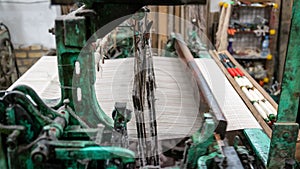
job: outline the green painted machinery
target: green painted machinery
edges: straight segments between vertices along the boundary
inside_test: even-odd
[[[111,134],[104,133],[114,129],[103,125],[99,122],[98,126],[93,128],[86,125],[76,114],[69,105],[69,100],[65,100],[62,106],[58,109],[51,108],[44,104],[34,91],[34,90],[26,86],[19,86],[8,92],[1,92],[0,102],[1,112],[1,121],[0,128],[2,145],[0,151],[1,161],[0,166],[4,169],[23,169],[62,168],[72,168],[76,169],[87,168],[132,168],[135,164],[135,154],[131,151],[121,147],[107,146],[100,146],[109,140]],[[123,123],[115,124],[116,128],[120,129]],[[119,108],[116,105],[116,112]]]
[[[127,124],[131,118],[131,110],[126,109],[126,103],[116,103],[114,109],[112,118],[108,117],[97,101],[94,85],[95,81],[95,60],[94,53],[96,49],[91,45],[104,36],[145,5],[164,5],[201,4],[207,2],[203,0],[142,0],[138,1],[128,0],[80,0],[87,5],[66,16],[62,16],[56,19],[54,32],[56,37],[58,70],[61,89],[61,99],[55,106],[48,105],[38,96],[34,90],[24,85],[18,86],[10,91],[0,91],[0,169],[94,169],[98,168],[119,169],[135,168],[136,162],[136,154],[128,148]],[[191,138],[185,138],[185,143],[178,144],[179,150],[172,149],[168,153],[182,159],[181,164],[173,168],[197,168],[201,169],[210,168],[214,169],[229,168],[296,168],[298,163],[294,159],[296,139],[298,132],[298,126],[295,122],[298,108],[300,88],[300,67],[299,52],[297,48],[300,44],[299,37],[300,16],[299,14],[300,0],[295,0],[294,4],[291,33],[284,76],[282,94],[279,106],[278,120],[274,125],[272,139],[268,138],[261,129],[247,129],[233,133],[235,134],[226,133],[226,120],[218,109],[217,105],[210,105],[211,109],[203,115],[203,124]],[[116,44],[125,50],[116,58],[127,57],[131,51],[132,39],[128,38],[125,43],[121,42]],[[190,34],[192,38],[189,45],[193,54],[199,57],[199,46],[195,45],[200,43],[194,34]],[[69,4],[75,2],[72,0],[52,0],[52,4]],[[116,39],[122,38],[122,30]],[[173,43],[168,48],[175,48]],[[195,66],[189,62],[190,67]],[[208,104],[214,103],[208,100]],[[173,52],[171,56],[177,55]],[[119,12],[114,12],[117,8]]]
[[[61,98],[58,104],[52,106],[46,105],[40,97],[36,94],[34,90],[26,86],[18,86],[10,91],[0,92],[0,169],[7,169],[83,169],[108,168],[110,169],[125,168],[134,168],[135,164],[135,154],[126,148],[126,139],[121,138],[112,140],[113,133],[126,133],[126,124],[130,118],[130,111],[123,107],[125,104],[116,104],[115,110],[113,114],[113,118],[108,117],[103,111],[99,105],[96,98],[94,86],[95,80],[95,65],[94,50],[89,44],[97,39],[102,38],[110,31],[145,5],[179,5],[193,3],[205,3],[205,0],[193,0],[185,1],[181,0],[173,1],[159,1],[155,0],[147,1],[115,0],[117,1],[88,0],[84,0],[85,6],[74,12],[66,16],[61,16],[56,19],[54,33],[56,38],[58,70],[61,89]],[[73,3],[73,1],[56,0],[52,0],[52,4],[64,4]],[[114,11],[118,8],[118,12]],[[124,147],[114,146],[120,145]]]

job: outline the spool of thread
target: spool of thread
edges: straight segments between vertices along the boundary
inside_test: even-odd
[[[231,62],[228,58],[226,61],[229,66],[229,67],[234,68],[233,62],[232,64]]]
[[[276,119],[276,117],[273,113],[263,101],[260,101],[259,104],[263,109],[266,113],[268,117],[271,121],[275,121]]]
[[[233,71],[235,70],[231,68],[227,68],[227,70],[232,77],[236,77],[237,75],[235,71]]]
[[[277,110],[266,100],[264,100],[264,103],[267,105],[265,106],[269,106],[267,107],[272,111],[275,116],[277,116]]]
[[[249,81],[247,77],[244,76],[242,77],[244,82],[248,88],[253,88],[253,84]]]
[[[237,83],[240,87],[245,87],[245,85],[241,78],[236,76],[234,78]]]
[[[265,121],[268,122],[270,121],[268,117],[264,111],[257,102],[254,102],[253,104],[256,109]]]
[[[250,101],[253,102],[255,101],[252,95],[251,95],[246,87],[243,87],[241,88],[242,90]]]
[[[248,90],[252,92],[250,93],[255,96],[256,99],[260,101],[265,99],[263,98],[262,98],[255,92],[253,88]]]
[[[240,76],[244,76],[244,74],[239,68],[235,67],[236,71],[238,72]]]
[[[260,99],[261,100],[265,100],[264,96],[255,88],[253,88],[253,89],[256,94],[256,96],[257,94]]]
[[[230,75],[233,77],[237,76],[235,72],[233,70],[228,64],[227,60],[222,59],[222,55],[220,55],[220,60],[221,62],[224,66]]]
[[[248,91],[251,96],[252,96],[253,100],[254,101],[258,102],[259,100],[259,99],[256,94],[255,94],[253,90],[249,89]]]
[[[236,76],[241,77],[241,75],[239,73],[235,68],[231,68],[233,72],[234,72]]]
[[[277,110],[271,105],[269,101],[267,101],[261,93],[255,88],[253,88],[253,90],[260,99],[261,100],[264,102],[269,109],[270,110],[271,110],[274,115],[277,116]]]

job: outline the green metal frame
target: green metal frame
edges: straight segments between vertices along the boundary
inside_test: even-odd
[[[61,16],[55,20],[55,28],[54,32],[56,37],[58,70],[61,89],[61,98],[59,102],[56,106],[50,108],[40,99],[33,89],[23,86],[19,86],[8,92],[0,92],[0,136],[2,144],[0,146],[0,168],[9,169],[29,169],[33,168],[38,169],[43,168],[50,164],[53,169],[55,166],[78,169],[87,167],[83,160],[90,160],[92,165],[88,168],[134,168],[129,166],[135,162],[135,156],[133,152],[127,149],[119,147],[104,146],[100,144],[111,140],[104,139],[111,139],[108,130],[114,131],[114,128],[120,129],[126,129],[126,120],[122,126],[114,123],[113,119],[107,116],[101,108],[96,98],[94,85],[95,81],[95,61],[94,54],[95,50],[92,45],[97,39],[102,38],[113,29],[137,11],[143,6],[149,4],[170,4],[202,3],[206,0],[191,0],[187,1],[181,0],[171,1],[173,0],[162,1],[156,0],[135,2],[131,0],[123,1],[119,1],[83,0],[86,4],[85,8],[81,8],[67,16]],[[56,0],[57,4],[65,0]],[[120,115],[114,118],[121,119]],[[101,128],[103,124],[105,129]],[[115,12],[117,8],[119,12]]]
[[[294,159],[295,153],[296,142],[298,134],[299,128],[297,123],[295,123],[297,116],[300,92],[300,52],[299,48],[300,44],[300,10],[300,0],[294,0],[290,35],[285,65],[284,74],[282,82],[282,89],[279,104],[278,110],[277,121],[274,125],[273,130],[270,147],[268,162],[268,168],[282,168],[285,164],[287,159]]]
[[[205,0],[193,0],[185,2],[179,0],[173,1],[141,1],[135,5],[129,0],[122,5],[120,0],[107,1],[103,0],[91,1],[85,0],[89,8],[77,10],[73,15],[60,17],[55,22],[55,31],[57,47],[58,70],[62,96],[60,101],[54,108],[49,108],[37,95],[33,90],[25,86],[16,87],[13,91],[0,95],[0,134],[0,167],[5,169],[22,168],[42,168],[42,166],[36,167],[33,161],[37,162],[46,160],[38,154],[47,153],[42,150],[45,146],[55,153],[56,160],[67,160],[67,166],[74,168],[84,168],[84,166],[78,167],[75,161],[79,159],[104,160],[122,157],[123,163],[134,163],[134,153],[126,149],[118,147],[101,147],[88,140],[77,140],[74,138],[87,138],[92,135],[97,137],[99,133],[103,134],[97,126],[102,123],[107,129],[114,130],[114,121],[106,115],[98,104],[94,89],[95,77],[95,69],[94,50],[88,42],[101,38],[145,4],[176,4],[201,2]],[[267,168],[283,168],[287,159],[294,159],[296,143],[299,129],[298,125],[295,121],[297,116],[300,91],[300,47],[300,0],[294,0],[292,23],[282,86],[282,93],[280,98],[277,121],[274,125],[267,162]],[[193,144],[188,155],[188,165],[194,167],[200,167],[209,160],[210,156],[204,156],[208,147],[214,143],[213,133],[216,126],[212,119],[207,118],[204,126],[193,137]],[[15,142],[21,136],[25,145],[37,140],[35,146],[23,152],[23,154],[17,157]],[[27,121],[16,121],[16,110],[21,107],[33,120],[34,124]],[[265,155],[259,157],[266,165],[267,145],[263,147],[257,145],[253,148],[256,154]],[[252,131],[246,131],[251,142],[260,140],[253,137]],[[85,130],[84,132],[68,127],[79,125]],[[73,141],[58,140],[66,136]],[[4,141],[8,142],[6,149],[2,147]],[[40,132],[48,134],[46,140]],[[217,156],[216,152],[212,152],[211,157]],[[79,65],[79,71],[76,71],[76,64]],[[6,115],[9,120],[3,123]],[[114,9],[122,9],[116,13]],[[66,117],[63,112],[68,113]],[[25,162],[20,164],[20,160]],[[254,148],[262,148],[262,150]]]
[[[210,159],[216,156],[216,155],[221,156],[221,154],[219,150],[219,148],[214,138],[214,131],[216,127],[216,125],[211,114],[205,112],[204,116],[204,120],[203,124],[199,130],[195,133],[193,134],[192,139],[192,143],[188,151],[187,157],[186,168],[196,168],[198,165],[198,168],[208,165]]]

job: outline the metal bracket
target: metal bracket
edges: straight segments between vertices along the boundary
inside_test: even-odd
[[[290,159],[294,159],[295,153],[296,142],[298,134],[298,124],[296,123],[275,123],[273,127],[272,140],[270,147],[271,152],[270,150],[268,162],[268,168],[273,168],[271,169],[279,168],[283,167],[285,164],[285,160]]]

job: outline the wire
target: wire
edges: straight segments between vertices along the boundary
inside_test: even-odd
[[[33,1],[29,2],[21,1],[0,1],[0,3],[4,3],[17,4],[34,4],[43,3],[47,3],[50,1],[48,0],[41,0],[39,1]]]

